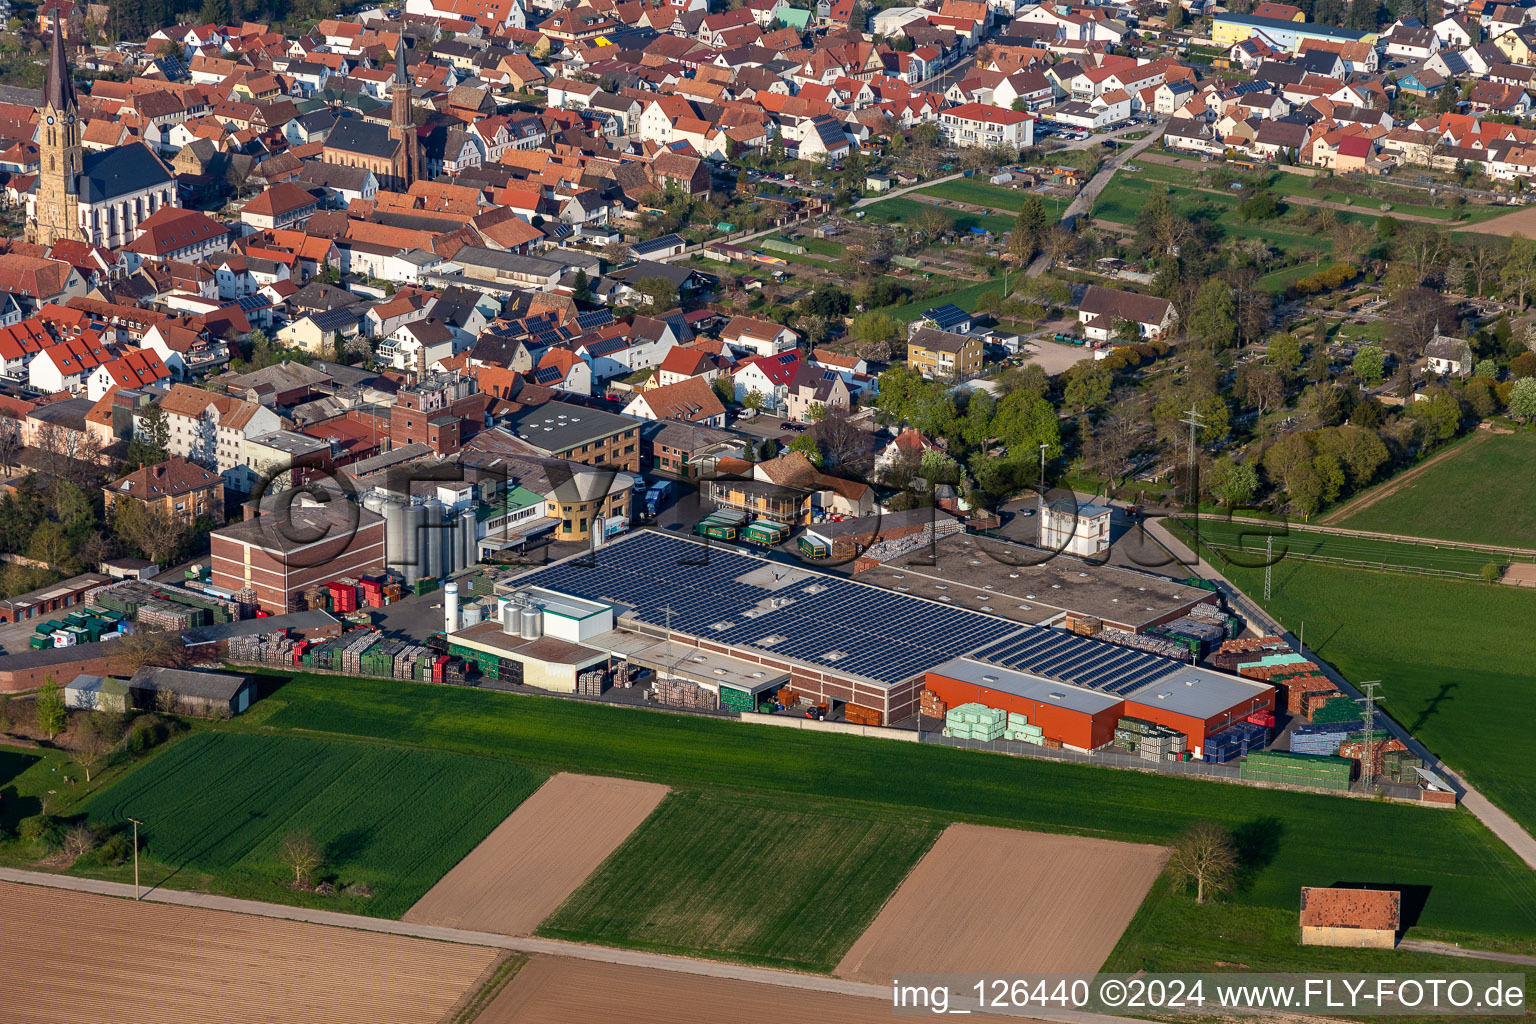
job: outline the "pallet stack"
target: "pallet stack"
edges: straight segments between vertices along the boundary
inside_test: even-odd
[[[600,668],[593,668],[578,673],[575,692],[580,696],[599,697],[604,692],[606,680],[604,670]]]
[[[943,719],[947,716],[948,706],[937,694],[930,690],[924,689],[921,694],[920,701],[920,711],[923,716]],[[784,691],[780,690],[781,698]]]
[[[1315,693],[1327,694],[1330,698],[1339,692],[1332,682],[1324,676],[1316,674],[1300,674],[1284,680],[1288,713],[1293,716],[1304,716],[1307,712],[1307,695]]]
[[[1240,778],[1251,780],[1342,791],[1348,791],[1356,763],[1348,758],[1268,751],[1251,753],[1244,759],[1240,769]]]
[[[1247,721],[1236,723],[1215,733],[1208,735],[1202,747],[1201,760],[1212,763],[1224,763],[1261,749],[1268,745],[1272,736],[1270,729],[1259,723]]]
[[[1164,637],[1152,634],[1131,632],[1106,627],[1098,635],[1099,639],[1116,645],[1157,655],[1182,660],[1187,658],[1188,650],[1185,645]]]
[[[1384,730],[1375,730],[1373,741],[1368,741],[1365,733],[1351,734],[1350,739],[1339,747],[1338,756],[1357,762],[1361,767],[1359,774],[1363,776],[1366,763],[1366,752],[1367,742],[1375,742],[1370,759],[1375,777],[1380,778],[1389,775],[1385,770],[1385,755],[1389,753],[1401,755],[1407,751],[1406,745],[1400,740],[1393,738]]]
[[[991,741],[1001,738],[1007,726],[1007,713],[978,703],[969,703],[950,708],[946,715],[943,736],[984,741]]]
[[[844,719],[851,724],[863,726],[881,726],[881,716],[879,712],[873,709],[849,703],[844,705]]]
[[[1004,739],[1016,742],[1023,742],[1039,745],[1043,739],[1043,729],[1037,725],[1030,724],[1027,716],[1021,713],[1008,712],[1006,726],[1003,736]]]
[[[718,701],[716,694],[692,682],[680,679],[658,678],[653,689],[657,701],[665,706],[691,710],[718,710]]]

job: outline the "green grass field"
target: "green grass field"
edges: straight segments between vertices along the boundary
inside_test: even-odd
[[[952,303],[970,312],[974,312],[978,300],[984,295],[990,293],[1002,293],[1002,277],[984,282],[955,282],[957,286],[926,298],[890,308],[884,311],[901,322],[910,322],[917,319],[927,310],[945,303]]]
[[[300,728],[503,758],[542,773],[563,770],[647,779],[686,789],[796,797],[818,813],[903,812],[942,822],[965,821],[1164,843],[1196,820],[1214,820],[1238,829],[1262,826],[1276,835],[1273,851],[1241,897],[1241,905],[1294,917],[1298,887],[1351,879],[1431,886],[1416,935],[1536,951],[1536,877],[1470,815],[1310,794],[1283,792],[930,746],[761,727],[741,723],[396,681],[297,675],[277,692],[286,705],[267,721],[272,729]],[[1240,959],[1245,938],[1233,937],[1230,959]],[[1176,949],[1181,936],[1170,931],[1160,939]]]
[[[82,805],[89,818],[117,825],[131,817],[145,821],[145,856],[170,870],[212,876],[214,892],[279,902],[301,902],[382,917],[398,917],[543,782],[543,776],[513,764],[458,754],[391,748],[345,741],[220,732],[191,736]],[[373,896],[318,897],[288,889],[278,855],[280,840],[289,832],[306,832],[327,851],[322,877],[373,888]],[[149,872],[145,881],[176,886],[177,878],[162,879]]]
[[[1273,535],[1273,556],[1279,565],[1291,556],[1353,568],[1410,572],[1424,569],[1424,575],[1460,574],[1477,581],[1484,566],[1491,561],[1503,562],[1503,558],[1473,549],[1331,535],[1308,530],[1300,526],[1290,529],[1262,521],[1237,518],[1231,520],[1202,516],[1199,523],[1202,542],[1216,547],[1235,564],[1259,568],[1265,560],[1267,539]]]
[[[916,194],[1017,213],[1022,208],[1027,192],[1005,186],[993,185],[983,180],[973,179],[959,179],[919,189]],[[1050,219],[1059,219],[1069,203],[1052,196],[1040,195],[1043,207]]]
[[[1192,220],[1214,222],[1223,236],[1262,238],[1290,255],[1328,254],[1332,241],[1283,218],[1266,221],[1247,222],[1240,219],[1236,212],[1241,200],[1237,197],[1171,185],[1170,203],[1174,211]],[[1117,174],[1100,194],[1092,211],[1093,218],[1133,226],[1140,210],[1154,190],[1163,189],[1167,183]],[[1339,212],[1340,220],[1370,220],[1363,214]]]
[[[672,794],[628,840],[538,930],[543,936],[740,961],[791,969],[830,971],[941,831],[933,821],[892,814],[831,812],[812,805],[767,804],[763,799],[698,792]]]
[[[1536,614],[1536,594],[1525,589],[1473,582],[1348,568],[1295,559],[1279,559],[1274,567],[1270,612],[1294,632],[1305,626],[1306,643],[1352,680],[1381,679],[1385,710],[1528,829],[1536,829],[1536,748],[1529,739],[1529,723],[1536,714],[1536,697],[1527,666],[1529,623]],[[1391,560],[1442,566],[1487,562],[1487,556],[1379,543],[1367,549],[1357,539],[1291,534],[1286,543],[1342,558],[1367,553]],[[1260,558],[1243,565],[1219,559],[1212,564],[1255,600],[1262,600],[1264,572]],[[1250,538],[1245,547],[1262,553],[1262,539]]]
[[[925,208],[935,208],[951,219],[954,230],[968,233],[973,227],[980,227],[1000,236],[1012,229],[1013,217],[1002,215],[960,211],[904,197],[879,201],[863,208],[868,221],[876,223],[892,223],[910,220],[916,213]]]
[[[1344,515],[1329,524],[1348,528],[1485,544],[1536,548],[1536,434],[1479,435],[1399,486],[1390,481],[1381,487],[1396,489],[1358,511]]]

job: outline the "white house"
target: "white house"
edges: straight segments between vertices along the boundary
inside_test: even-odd
[[[1177,318],[1172,303],[1163,298],[1090,285],[1085,292],[1079,308],[1079,321],[1084,325],[1087,336],[1092,340],[1106,341],[1114,336],[1117,324],[1122,321],[1131,321],[1138,325],[1142,338],[1156,338],[1165,333]]]
[[[792,350],[796,347],[799,339],[795,332],[777,323],[738,315],[730,321],[720,335],[722,342],[739,352],[749,352],[761,356],[770,356]]]
[[[966,103],[940,111],[938,124],[943,137],[952,144],[961,147],[1003,147],[1011,149],[1026,148],[1033,145],[1033,130],[1034,114],[980,103]]]

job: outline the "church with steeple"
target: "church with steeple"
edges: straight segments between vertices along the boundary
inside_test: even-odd
[[[27,196],[27,240],[45,246],[59,240],[77,240],[114,249],[133,241],[136,226],[164,206],[178,206],[175,178],[169,169],[144,143],[135,143],[100,151],[86,151],[81,144],[82,127],[74,86],[58,19],[54,19],[42,103],[38,118],[39,170],[36,183]]]
[[[420,137],[412,112],[412,82],[407,65],[407,49],[403,23],[395,53],[395,70],[391,88],[391,117],[388,126],[359,116],[341,117],[325,139],[321,156],[322,162],[368,169],[373,173],[381,189],[403,192],[408,190],[411,184],[426,177]]]

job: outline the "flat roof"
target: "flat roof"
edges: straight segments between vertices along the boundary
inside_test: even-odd
[[[755,663],[701,649],[692,645],[651,636],[626,629],[617,629],[590,637],[586,645],[639,664],[658,669],[664,668],[677,675],[714,685],[723,684],[755,693],[788,685],[790,677],[789,673],[766,668]]]
[[[561,452],[583,444],[601,440],[626,430],[637,428],[641,421],[614,413],[565,403],[552,402],[524,409],[508,416],[506,427],[513,435],[540,450],[552,452]]]
[[[1031,674],[1018,672],[963,658],[945,662],[931,669],[933,673],[963,682],[989,688],[1020,697],[1091,715],[1102,712],[1120,704],[1123,699]]]
[[[1021,623],[1037,624],[1049,622],[1070,611],[1138,629],[1182,611],[1210,597],[1210,593],[1172,580],[1122,567],[1092,564],[1077,557],[969,534],[954,534],[889,560],[855,575],[856,580],[898,592],[997,615]]]
[[[318,544],[354,536],[358,529],[383,522],[383,516],[366,509],[348,496],[319,504],[301,505],[296,502],[285,512],[278,509],[265,510],[255,517],[214,530],[213,535],[253,546],[269,552],[290,553]]]
[[[1197,718],[1206,719],[1250,700],[1262,697],[1274,687],[1269,684],[1193,666],[1180,666],[1176,670],[1124,695],[1126,700]]]
[[[548,636],[543,636],[531,640],[504,632],[502,625],[494,617],[450,635],[451,640],[505,652],[533,661],[555,664],[584,665],[607,658],[601,651]]]

